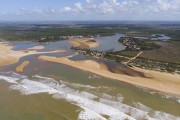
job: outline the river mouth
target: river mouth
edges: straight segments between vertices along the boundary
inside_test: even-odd
[[[180,111],[180,105],[177,98],[173,98],[156,93],[149,90],[139,88],[122,82],[116,81],[74,68],[60,64],[43,61],[38,59],[38,55],[33,55],[21,58],[17,64],[1,67],[0,71],[0,106],[4,106],[0,110],[0,116],[6,120],[15,119],[22,120],[27,119],[47,120],[52,119],[56,120],[63,119],[116,119],[149,119],[151,118],[167,120],[179,119]],[[67,40],[46,44],[44,44],[45,49],[39,50],[37,51],[45,51],[62,49],[67,51],[63,53],[44,54],[50,56],[61,57],[71,55],[76,52],[70,49],[71,45],[70,46]],[[74,60],[93,60],[106,63],[111,68],[118,66],[123,66],[123,64],[119,64],[113,61],[102,60],[102,59],[91,58],[82,54],[79,54],[69,59]],[[26,68],[24,73],[20,74],[13,71],[16,65],[26,60],[30,60],[30,66]],[[14,50],[22,50],[28,48],[23,46],[27,43],[18,43],[14,43],[15,47]],[[29,41],[28,46],[29,48],[34,46],[43,45],[36,43],[30,43]],[[109,50],[109,48],[106,49],[102,48],[97,48],[100,50]]]

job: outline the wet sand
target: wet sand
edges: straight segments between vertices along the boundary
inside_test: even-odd
[[[133,69],[126,66],[115,66],[117,67],[113,67],[113,68],[109,70],[112,71],[114,73],[123,74],[131,76],[142,77],[148,77],[148,76],[144,74],[144,73]]]
[[[67,65],[73,67],[83,70],[88,71],[95,74],[105,77],[113,79],[122,81],[128,83],[145,88],[151,89],[155,91],[161,92],[172,95],[176,96],[180,96],[180,75],[172,74],[168,73],[164,73],[150,70],[146,70],[138,68],[134,68],[134,70],[141,72],[146,77],[134,76],[133,76],[122,74],[113,73],[108,70],[106,65],[105,64],[96,62],[91,60],[75,61],[69,60],[69,59],[65,57],[55,58],[57,57],[41,56],[40,55],[39,59],[44,60],[51,62],[54,62]]]
[[[87,49],[91,48],[95,48],[101,45],[100,44],[100,43],[91,38],[88,38],[84,39],[72,40],[71,39],[69,43],[73,45],[75,47],[86,48]]]
[[[16,68],[16,72],[23,72],[25,67],[30,63],[29,61],[25,61],[22,63],[17,67]]]

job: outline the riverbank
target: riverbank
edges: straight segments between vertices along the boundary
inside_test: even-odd
[[[172,95],[176,96],[180,96],[180,75],[167,73],[160,72],[148,70],[144,70],[139,68],[133,68],[136,70],[143,73],[146,76],[144,77],[124,75],[122,74],[113,73],[108,70],[106,65],[98,62],[87,60],[89,61],[72,61],[65,57],[60,57],[60,58],[45,56],[40,56],[39,59],[51,62],[54,62],[67,65],[73,67],[83,70],[88,71],[95,74],[105,77],[121,81],[128,83],[145,88],[151,89],[155,91],[161,92]]]

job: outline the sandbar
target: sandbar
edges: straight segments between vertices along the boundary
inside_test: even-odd
[[[29,61],[25,61],[22,63],[17,67],[16,66],[16,71],[19,72],[23,72],[25,67],[30,63]]]
[[[35,46],[33,47],[27,49],[29,50],[41,50],[45,48],[44,46]]]
[[[180,75],[168,73],[158,72],[159,71],[146,70],[138,68],[134,68],[135,70],[143,73],[146,77],[135,76],[131,76],[123,74],[114,73],[108,70],[106,65],[104,63],[100,63],[95,61],[90,60],[74,61],[71,60],[66,57],[61,57],[59,58],[47,56],[40,56],[39,59],[44,60],[51,62],[54,62],[67,65],[73,67],[83,70],[88,71],[95,74],[105,77],[110,78],[116,80],[122,81],[128,83],[141,87],[146,88],[159,92],[161,92],[175,96],[180,96]]]
[[[51,53],[66,52],[63,50],[50,51],[46,52],[38,52],[35,50],[26,50],[16,51],[12,50],[13,46],[9,46],[11,45],[1,43],[0,46],[0,66],[2,66],[14,64],[18,62],[20,58],[26,56],[34,54],[42,54]]]
[[[73,45],[74,47],[87,48],[85,49],[95,48],[101,45],[100,44],[100,43],[95,40],[92,38],[86,38],[82,39],[70,40],[69,43]]]

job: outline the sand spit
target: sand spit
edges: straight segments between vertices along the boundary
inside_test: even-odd
[[[114,73],[110,72],[105,64],[96,62],[91,60],[75,61],[69,60],[69,59],[65,57],[55,58],[57,57],[41,56],[40,55],[39,59],[44,60],[51,62],[54,62],[64,64],[73,67],[83,70],[88,71],[95,74],[105,77],[113,79],[122,81],[128,83],[145,88],[151,89],[156,91],[161,92],[172,95],[176,96],[180,96],[180,75],[176,75],[168,73],[163,73],[155,71],[139,69],[140,68],[133,68],[137,71],[144,73],[145,76],[149,76],[148,77],[132,76]]]
[[[29,61],[25,61],[22,63],[17,67],[16,68],[16,72],[23,72],[25,67],[30,63]]]
[[[45,48],[44,46],[35,46],[33,47],[27,49],[29,50],[41,50]]]
[[[50,53],[65,52],[64,50],[51,51],[47,52],[38,52],[35,50],[30,50],[16,51],[10,50],[14,47],[7,45],[9,44],[0,44],[0,66],[3,66],[17,63],[21,57],[22,57],[34,54],[41,54]]]
[[[75,47],[86,48],[87,49],[91,48],[95,48],[101,45],[100,44],[100,43],[96,41],[92,38],[85,38],[87,39],[82,39],[72,40],[71,39],[69,43],[73,45]]]
[[[80,53],[76,52],[73,54],[65,57],[69,58],[73,57],[79,54]]]

